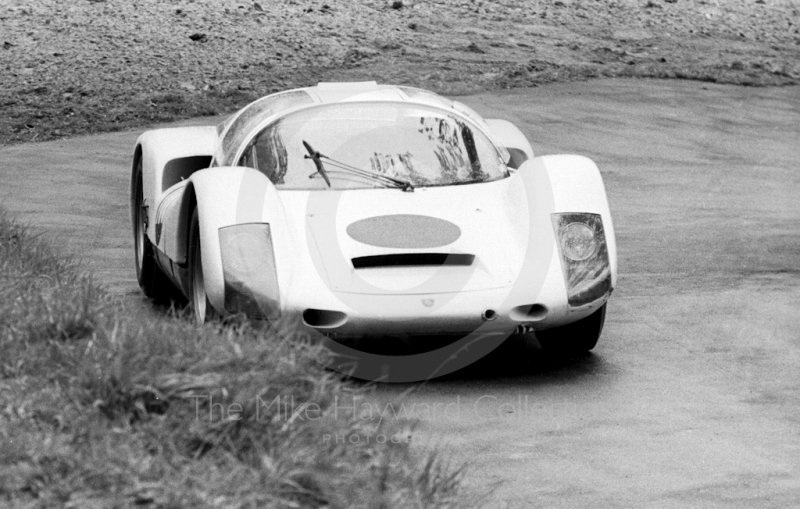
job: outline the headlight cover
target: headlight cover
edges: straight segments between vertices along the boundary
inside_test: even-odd
[[[579,307],[595,301],[607,295],[611,290],[611,276],[609,259],[602,219],[599,214],[581,213],[558,213],[551,216],[557,240],[564,276],[567,286],[568,302],[571,307]]]
[[[232,313],[242,313],[251,318],[262,319],[275,319],[280,317],[280,298],[270,225],[266,223],[250,223],[219,228],[219,237],[224,279],[225,310]]]
[[[560,233],[560,240],[563,252],[563,256],[567,258],[571,261],[577,262],[586,260],[596,252],[598,247],[598,242],[594,230],[586,224],[581,222],[573,222],[563,227]]]

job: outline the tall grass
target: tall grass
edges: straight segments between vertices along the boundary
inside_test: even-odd
[[[183,319],[166,317],[143,323],[123,315],[101,286],[81,273],[76,263],[59,255],[48,243],[0,212],[0,439],[0,507],[213,507],[440,508],[465,506],[459,491],[460,469],[454,469],[436,452],[414,450],[408,440],[408,423],[384,418],[377,422],[350,410],[366,388],[353,386],[320,367],[326,351],[319,346],[280,340],[266,327],[246,323],[197,326]]]

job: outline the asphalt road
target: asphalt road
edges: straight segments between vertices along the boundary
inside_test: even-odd
[[[422,384],[380,386],[368,404],[422,419],[411,439],[420,443],[446,446],[456,462],[469,461],[464,484],[488,506],[499,508],[564,507],[793,507],[800,501],[800,195],[800,89],[757,89],[690,82],[604,80],[479,95],[459,98],[486,116],[506,118],[521,125],[539,154],[576,153],[594,158],[604,175],[618,237],[621,279],[609,306],[604,335],[594,353],[583,358],[557,361],[528,345],[517,345],[465,372]],[[28,222],[59,239],[120,296],[130,313],[151,312],[135,284],[128,207],[129,158],[137,133],[125,132],[0,149],[0,202]]]

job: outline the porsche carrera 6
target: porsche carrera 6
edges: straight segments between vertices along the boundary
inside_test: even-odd
[[[571,155],[536,156],[524,134],[509,121],[485,119],[463,104],[417,88],[361,83],[330,83],[278,93],[254,101],[217,126],[158,129],[143,133],[136,142],[131,173],[131,211],[138,283],[149,298],[157,299],[176,289],[188,300],[199,323],[214,315],[243,314],[254,319],[273,320],[296,315],[305,326],[329,336],[462,334],[477,330],[534,333],[545,348],[585,351],[594,347],[602,330],[607,302],[617,280],[616,242],[603,181],[597,166],[588,158]]]

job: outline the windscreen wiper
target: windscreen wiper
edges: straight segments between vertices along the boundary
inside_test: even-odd
[[[314,163],[318,173],[322,176],[329,188],[331,187],[331,183],[323,164],[321,160],[322,155],[311,147],[304,139],[302,142],[309,154],[304,157],[307,159],[312,159]],[[313,174],[308,177],[312,178],[314,174]]]
[[[320,170],[323,166],[322,159],[325,159],[327,163],[339,170],[331,170],[330,173],[341,173],[348,174],[374,181],[382,183],[385,185],[395,187],[407,192],[413,192],[414,187],[410,182],[374,172],[355,167],[330,158],[318,152],[313,151],[308,143],[302,141],[311,155],[305,157],[313,159],[319,173],[329,182],[327,175],[328,171]],[[309,175],[309,178],[313,178],[317,173]]]

